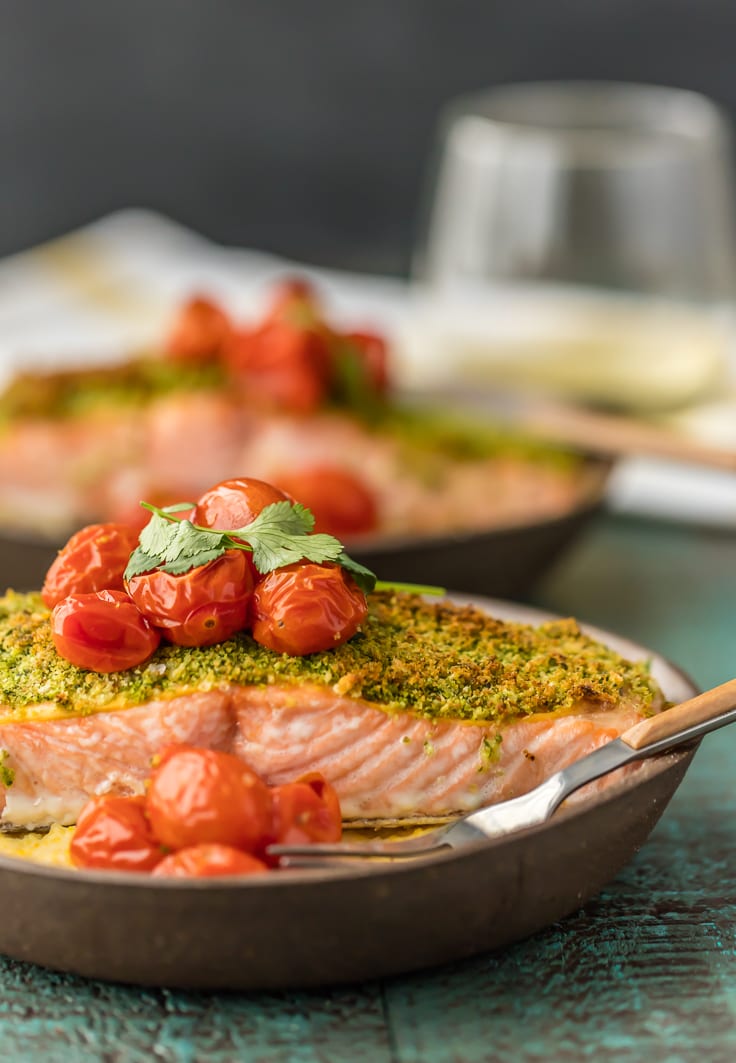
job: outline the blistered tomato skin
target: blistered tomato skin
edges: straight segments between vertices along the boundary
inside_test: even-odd
[[[169,855],[157,865],[152,874],[157,877],[171,877],[182,878],[244,875],[268,871],[266,864],[252,855],[232,847],[219,844],[201,844],[182,849]]]
[[[51,619],[52,638],[57,652],[77,667],[93,671],[105,673],[128,669],[144,663],[153,653],[160,643],[160,634],[150,626],[128,595],[120,591],[104,590],[89,594],[70,595],[54,607]]]
[[[103,523],[86,526],[72,536],[60,552],[48,570],[42,590],[42,597],[47,607],[51,609],[70,594],[85,594],[103,590],[123,590],[123,574],[131,554],[138,544],[138,532],[134,527],[119,523]]]
[[[315,519],[314,531],[327,533],[340,538],[371,533],[378,526],[378,509],[376,497],[363,480],[354,473],[334,466],[315,466],[292,472],[279,478],[279,483],[294,499],[310,509]]]
[[[253,521],[266,506],[281,501],[291,501],[290,495],[271,484],[255,478],[236,478],[223,481],[206,491],[199,499],[191,519],[193,523],[205,527],[227,531],[243,527]]]
[[[72,862],[78,867],[147,872],[155,868],[164,856],[163,849],[153,836],[145,811],[144,797],[103,796],[92,799],[85,807],[80,816],[71,841],[70,852]]]
[[[339,800],[333,787],[319,773],[310,773],[291,783],[283,784],[272,788],[274,832],[276,842],[282,844],[304,844],[312,842],[338,842],[342,835],[342,824]]]
[[[203,361],[219,357],[230,339],[232,332],[232,326],[227,316],[219,306],[206,297],[198,296],[191,299],[183,306],[176,319],[165,344],[165,352],[170,359],[183,362]]]
[[[261,851],[273,836],[271,794],[266,784],[235,756],[217,751],[183,746],[164,750],[158,764],[154,769],[146,798],[147,811],[154,834],[167,847],[175,850],[206,843],[226,845],[253,853]]]
[[[253,597],[253,637],[260,644],[276,652],[299,656],[331,649],[353,638],[368,612],[365,596],[345,570],[336,565],[301,562],[275,570],[266,575],[256,587]]]
[[[158,570],[131,578],[126,584],[128,592],[142,614],[169,641],[181,646],[198,647],[209,646],[227,639],[247,626],[253,589],[253,568],[249,558],[242,550],[234,549],[205,565],[199,566],[181,575],[172,575]]]

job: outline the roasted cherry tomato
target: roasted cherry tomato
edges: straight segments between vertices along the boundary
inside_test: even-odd
[[[236,848],[219,844],[200,844],[185,848],[169,855],[157,865],[153,874],[162,877],[208,877],[234,875],[243,875],[268,871],[267,866],[257,858]]]
[[[375,495],[355,473],[332,466],[318,466],[295,471],[278,478],[280,484],[297,501],[309,508],[315,517],[315,531],[328,533],[340,538],[368,533],[376,529],[378,521],[378,510]]]
[[[273,836],[270,790],[263,781],[235,756],[218,751],[183,746],[164,750],[158,764],[154,769],[146,797],[148,815],[155,835],[163,844],[173,850],[203,843],[216,843],[254,852],[261,850]]]
[[[366,597],[345,570],[336,565],[301,562],[269,572],[256,587],[253,598],[253,636],[256,641],[274,651],[294,655],[303,655],[327,650],[347,641],[355,634],[367,613]]]
[[[128,669],[145,662],[160,644],[160,634],[151,627],[128,595],[120,591],[103,590],[94,593],[70,595],[55,606],[51,619],[52,638],[58,653],[79,668],[105,673]]]
[[[328,346],[324,336],[310,327],[303,327],[288,320],[280,319],[267,323],[254,331],[238,333],[229,345],[226,359],[231,371],[252,402],[295,413],[311,413],[325,401],[328,392],[330,371]]]
[[[253,588],[253,569],[249,556],[235,548],[207,564],[196,567],[181,575],[172,575],[158,570],[132,577],[125,586],[140,612],[169,641],[182,646],[209,646],[227,639],[247,625]]]
[[[167,339],[165,349],[169,358],[180,361],[200,361],[218,358],[224,350],[232,335],[232,326],[229,319],[222,309],[208,298],[199,296],[191,299],[182,307]]]
[[[284,844],[302,844],[310,842],[335,842],[340,840],[342,833],[342,820],[338,796],[333,787],[318,773],[310,773],[291,783],[272,787],[274,834],[276,842]]]
[[[273,291],[265,317],[265,321],[288,320],[295,324],[317,326],[322,323],[322,314],[316,290],[310,282],[299,276],[281,281]]]
[[[138,533],[133,527],[118,523],[106,523],[87,526],[74,534],[60,552],[48,570],[42,590],[42,596],[46,605],[51,608],[71,594],[86,594],[101,590],[123,590],[123,574],[131,554],[138,544]]]
[[[378,395],[384,395],[389,387],[388,356],[386,341],[378,334],[367,332],[350,332],[342,336],[358,352],[362,360],[367,380]]]
[[[163,849],[154,836],[145,813],[145,798],[136,796],[132,797],[106,795],[92,799],[85,807],[79,817],[72,839],[70,849],[71,858],[76,867],[91,868],[105,868],[129,871],[151,871],[164,857]]]
[[[207,491],[199,498],[192,517],[192,522],[201,526],[227,531],[242,527],[252,522],[265,507],[279,501],[292,501],[289,495],[269,483],[253,478],[237,478],[223,481]]]

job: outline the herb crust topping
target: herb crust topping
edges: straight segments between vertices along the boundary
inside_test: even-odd
[[[349,642],[330,651],[303,657],[281,656],[259,646],[245,633],[212,647],[192,649],[164,643],[146,664],[126,671],[101,674],[77,668],[57,654],[50,637],[49,614],[39,595],[10,593],[0,600],[0,695],[6,720],[34,718],[34,705],[43,704],[55,715],[80,715],[129,707],[155,699],[235,685],[315,683],[329,687],[339,695],[361,698],[390,712],[409,712],[425,718],[504,722],[538,713],[571,711],[581,699],[612,706],[623,696],[635,698],[646,711],[659,692],[645,662],[631,662],[582,633],[574,619],[561,620],[536,627],[494,619],[477,608],[444,601],[429,602],[414,594],[383,592],[369,596],[369,613],[362,630]]]

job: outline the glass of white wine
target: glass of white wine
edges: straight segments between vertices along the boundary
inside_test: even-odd
[[[653,411],[673,409],[715,392],[727,375],[732,333],[730,308],[736,277],[730,125],[716,104],[695,92],[644,85],[570,82],[510,85],[456,100],[443,111],[413,272],[414,310],[403,341],[411,382],[458,382],[477,386],[501,384],[536,388],[615,409]]]

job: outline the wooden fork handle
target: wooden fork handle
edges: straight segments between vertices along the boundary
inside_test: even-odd
[[[688,728],[713,719],[736,706],[736,679],[732,679],[633,726],[621,735],[622,740],[634,749],[641,749],[658,741],[666,739]]]

